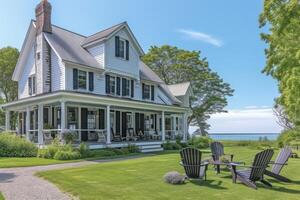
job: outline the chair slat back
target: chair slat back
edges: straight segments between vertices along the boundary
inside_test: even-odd
[[[292,152],[292,149],[290,147],[286,146],[285,147],[281,149],[275,161],[275,163],[279,163],[283,165],[275,164],[272,166],[272,172],[276,174],[279,174],[283,167],[284,167],[283,163],[284,165],[288,160]]]
[[[252,165],[254,166],[251,171],[250,177],[249,179],[253,181],[256,181],[261,180],[265,171],[265,170],[270,162],[271,159],[274,153],[275,152],[271,149],[267,149],[257,154],[256,155],[255,157]]]
[[[182,150],[181,149],[180,156],[181,154],[181,159],[184,166],[185,171],[187,176],[191,178],[199,178],[200,174],[200,168],[201,162],[202,152],[197,149],[193,148],[186,148]],[[188,166],[189,164],[191,166]],[[186,164],[187,166],[185,166]]]
[[[214,160],[219,160],[221,156],[225,155],[224,154],[224,147],[222,143],[218,142],[212,142],[211,145],[211,151],[214,156]]]

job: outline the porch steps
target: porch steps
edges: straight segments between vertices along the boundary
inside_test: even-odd
[[[153,144],[154,143],[150,144],[152,143],[148,144],[139,145],[140,151],[143,153],[154,152],[163,151],[163,149],[161,145],[161,143]]]

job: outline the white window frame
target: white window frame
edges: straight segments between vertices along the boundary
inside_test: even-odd
[[[124,59],[125,61],[126,57],[126,39],[119,37],[119,45],[118,43],[119,49],[119,57],[117,58]],[[124,44],[123,47],[123,51],[124,53],[122,57],[121,52],[121,50],[120,52],[121,48],[121,42],[125,43]]]
[[[110,75],[109,78],[109,85],[110,89],[109,92],[110,90],[109,94],[114,95],[116,95],[117,86],[116,79],[117,79],[116,76],[114,76]],[[112,92],[112,88],[114,89],[114,92]],[[111,85],[112,82],[114,86],[112,87],[112,83]],[[113,78],[113,82],[112,80]]]
[[[77,78],[78,84],[78,89],[81,90],[87,90],[88,86],[88,74],[87,76],[88,72],[83,70],[78,69],[78,74]],[[85,87],[80,87],[80,72],[84,72],[85,74]]]
[[[153,94],[153,97],[155,94],[155,90],[154,93],[152,94],[151,88],[152,85],[154,87],[154,91],[155,89],[155,85],[146,83],[142,83],[145,85],[144,89],[146,86],[149,87],[149,98],[146,98],[144,94],[144,100],[149,101],[156,101],[155,100],[155,96],[154,99],[154,100],[151,99],[151,98]],[[143,90],[142,93],[144,92]]]
[[[28,77],[28,82],[30,77],[31,81],[31,94],[30,94],[29,89],[30,91],[30,86],[28,89],[28,93],[29,95],[35,95],[36,93],[36,84],[37,86],[36,81],[36,76],[37,75],[33,74]]]

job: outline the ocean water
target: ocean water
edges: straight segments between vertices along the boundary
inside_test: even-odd
[[[247,141],[251,140],[252,141],[257,141],[261,139],[259,138],[267,138],[267,140],[276,140],[279,134],[280,133],[210,133],[209,135],[212,139],[217,140],[240,140]]]

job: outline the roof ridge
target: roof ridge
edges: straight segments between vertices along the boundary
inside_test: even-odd
[[[114,27],[118,26],[122,24],[127,24],[127,22],[125,21],[122,22],[117,24],[102,30],[95,33],[86,37],[87,38],[91,37],[97,34],[105,31]]]
[[[77,35],[82,37],[87,38],[87,36],[77,33],[73,31],[71,31],[67,29],[57,25],[51,24],[51,25],[55,27],[63,30]],[[31,21],[36,22],[36,20],[32,19],[31,20]]]

